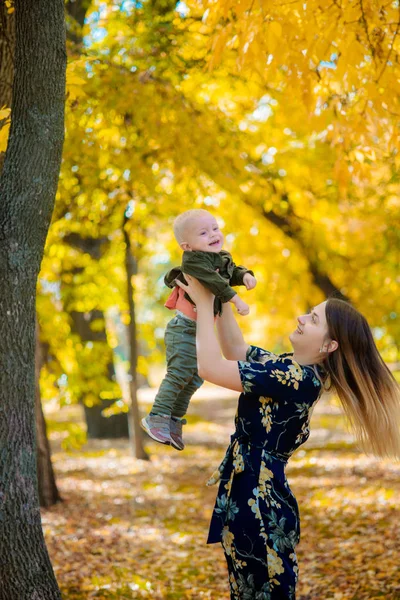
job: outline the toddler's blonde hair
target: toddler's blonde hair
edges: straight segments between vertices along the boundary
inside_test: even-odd
[[[208,215],[212,216],[210,212],[204,209],[192,209],[184,212],[177,216],[173,224],[173,229],[176,240],[180,244],[185,241],[184,237],[186,230],[187,226],[197,218]]]

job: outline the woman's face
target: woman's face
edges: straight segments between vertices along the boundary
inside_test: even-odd
[[[289,337],[296,355],[310,357],[310,361],[315,362],[323,357],[325,352],[330,351],[330,341],[328,337],[328,330],[325,311],[326,301],[313,308],[310,313],[297,317],[298,324],[297,328]]]

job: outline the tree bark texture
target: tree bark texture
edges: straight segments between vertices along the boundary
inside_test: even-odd
[[[40,384],[40,374],[44,361],[42,346],[40,339],[39,325],[36,322],[36,335],[35,368],[35,411],[36,433],[38,486],[40,506],[47,508],[62,500],[58,490],[51,460],[51,455],[50,446],[47,435],[47,428],[41,401]]]
[[[35,408],[36,420],[37,446],[37,458],[38,478],[40,505],[44,507],[49,507],[61,499],[58,492],[51,461],[50,448],[47,436],[46,426],[41,403],[39,380],[40,371],[42,366],[40,340],[36,340],[36,356],[35,360],[36,368]],[[6,106],[11,108],[12,98],[12,89],[14,73],[15,33],[15,26],[14,13],[9,13],[4,3],[0,3],[0,107]],[[3,165],[5,153],[1,153],[0,158],[0,175]]]
[[[36,284],[54,204],[60,166],[64,134],[65,71],[66,67],[64,0],[15,0],[15,71],[12,96],[12,120],[9,139],[0,184],[0,462],[0,600],[60,600],[61,597],[45,545],[41,524],[37,482],[35,428],[35,312]]]
[[[127,285],[127,292],[130,320],[128,332],[128,336],[130,352],[129,370],[130,378],[130,385],[129,385],[131,400],[131,405],[129,414],[130,420],[130,435],[133,453],[136,458],[146,460],[150,459],[144,448],[143,441],[143,434],[140,425],[140,415],[137,394],[138,383],[137,382],[137,360],[138,359],[136,321],[133,284],[132,279],[136,271],[134,258],[132,253],[129,235],[124,226],[123,230],[125,243],[125,262]],[[127,221],[125,217],[124,225]]]

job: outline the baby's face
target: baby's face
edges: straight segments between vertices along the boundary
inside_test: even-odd
[[[215,218],[211,215],[203,215],[205,216],[198,217],[190,221],[185,228],[184,240],[181,244],[182,249],[188,251],[205,251],[218,253],[222,248],[224,237]]]

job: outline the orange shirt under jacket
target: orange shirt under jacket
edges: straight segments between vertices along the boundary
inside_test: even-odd
[[[177,285],[168,298],[164,306],[171,310],[178,310],[186,316],[192,320],[197,321],[197,315],[195,306],[188,300],[184,297],[185,291]]]

